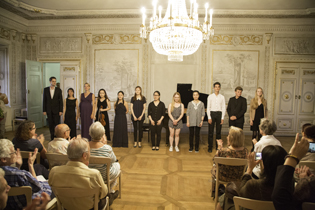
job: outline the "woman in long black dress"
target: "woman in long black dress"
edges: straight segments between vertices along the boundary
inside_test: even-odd
[[[71,130],[70,133],[71,140],[74,137],[76,137],[76,124],[79,113],[78,112],[79,111],[78,106],[78,102],[76,98],[74,96],[74,90],[73,88],[69,88],[67,92],[68,92],[68,96],[64,101],[63,119],[64,123],[68,125]],[[76,112],[77,111],[77,114]]]
[[[110,101],[107,95],[105,90],[104,89],[100,89],[98,93],[98,98],[96,99],[96,103],[97,111],[95,116],[95,120],[97,121],[101,121],[99,119],[99,115],[102,114],[104,114],[105,118],[105,126],[104,126],[107,139],[107,141],[109,141],[111,140],[110,136],[110,132],[109,119],[107,111],[111,109]],[[101,107],[102,105],[102,109]]]
[[[260,120],[263,118],[267,118],[268,116],[267,101],[264,97],[262,87],[261,89],[260,87],[256,89],[255,97],[251,100],[250,105],[250,126],[251,124],[250,130],[253,131],[252,138],[253,139],[257,139],[255,140],[259,141],[261,137],[261,135],[259,131]],[[253,143],[252,152],[254,149],[254,145]]]
[[[124,93],[123,91],[119,91],[117,100],[115,104],[115,115],[114,126],[113,143],[113,147],[128,147],[128,140],[127,121],[126,115],[128,112],[128,105],[126,101],[124,101]]]

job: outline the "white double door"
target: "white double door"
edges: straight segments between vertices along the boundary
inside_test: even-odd
[[[275,112],[275,120],[279,129],[277,133],[281,133],[285,135],[293,135],[298,132],[301,132],[301,128],[303,124],[308,123],[315,124],[315,99],[314,101],[315,93],[315,63],[277,63],[276,91]]]

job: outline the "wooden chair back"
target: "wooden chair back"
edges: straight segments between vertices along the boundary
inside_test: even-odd
[[[257,210],[267,210],[265,209],[271,210],[275,210],[275,208],[272,201],[264,201],[249,199],[236,196],[234,196],[233,199],[235,207],[235,210],[240,210],[240,206],[246,208],[246,209]]]
[[[65,164],[69,161],[68,156],[63,154],[51,153],[46,153],[46,156],[48,160],[49,164],[49,168],[51,169],[54,165],[51,163],[57,162]]]
[[[73,206],[70,206],[64,205],[65,201],[70,198],[74,198],[89,197],[89,196],[94,197],[94,210],[98,210],[98,204],[100,199],[99,198],[100,188],[90,189],[67,188],[66,188],[51,187],[57,199],[57,202],[58,210],[71,209],[73,209]],[[104,209],[109,207],[108,196],[106,199],[106,204]]]
[[[20,152],[22,159],[28,159],[29,157],[29,155],[30,151],[20,151]],[[40,153],[38,152],[36,156],[36,163],[39,164],[40,164]],[[33,154],[35,152],[31,152],[33,156]]]
[[[226,182],[219,180],[220,170],[219,163],[220,165],[235,166],[242,166],[244,167],[242,175],[243,173],[244,175],[247,164],[247,159],[234,158],[216,157],[215,156],[214,161],[217,167],[216,168],[216,178],[215,195],[215,210],[217,205],[218,199],[218,195],[219,185],[222,184],[226,184]]]
[[[315,203],[305,202],[302,204],[302,210],[314,210],[315,208]]]
[[[29,205],[32,201],[32,188],[29,186],[22,186],[20,187],[11,187],[11,189],[9,191],[8,196],[12,196],[25,195],[26,197],[27,205]]]

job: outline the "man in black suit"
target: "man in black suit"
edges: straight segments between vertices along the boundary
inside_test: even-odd
[[[47,115],[48,119],[49,127],[50,128],[51,140],[55,139],[54,138],[54,132],[56,125],[60,124],[60,116],[62,115],[63,111],[63,103],[62,92],[60,88],[56,87],[56,78],[54,77],[50,77],[49,81],[50,81],[51,86],[44,88],[43,97],[43,115]]]
[[[243,90],[242,87],[239,86],[235,88],[235,97],[231,97],[229,100],[227,110],[229,117],[229,127],[232,126],[234,126],[243,129],[244,123],[244,114],[246,113],[247,109],[247,100],[243,97],[241,95]]]

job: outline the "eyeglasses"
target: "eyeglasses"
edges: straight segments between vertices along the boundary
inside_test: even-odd
[[[35,127],[33,128],[29,129],[31,130],[35,130],[37,128]]]
[[[17,152],[18,151],[14,151],[14,152],[8,154],[10,155],[15,154],[16,156]]]
[[[66,133],[68,130],[70,132],[71,131],[70,127],[67,131],[66,129]]]
[[[153,95],[156,96],[160,96],[158,95]]]

